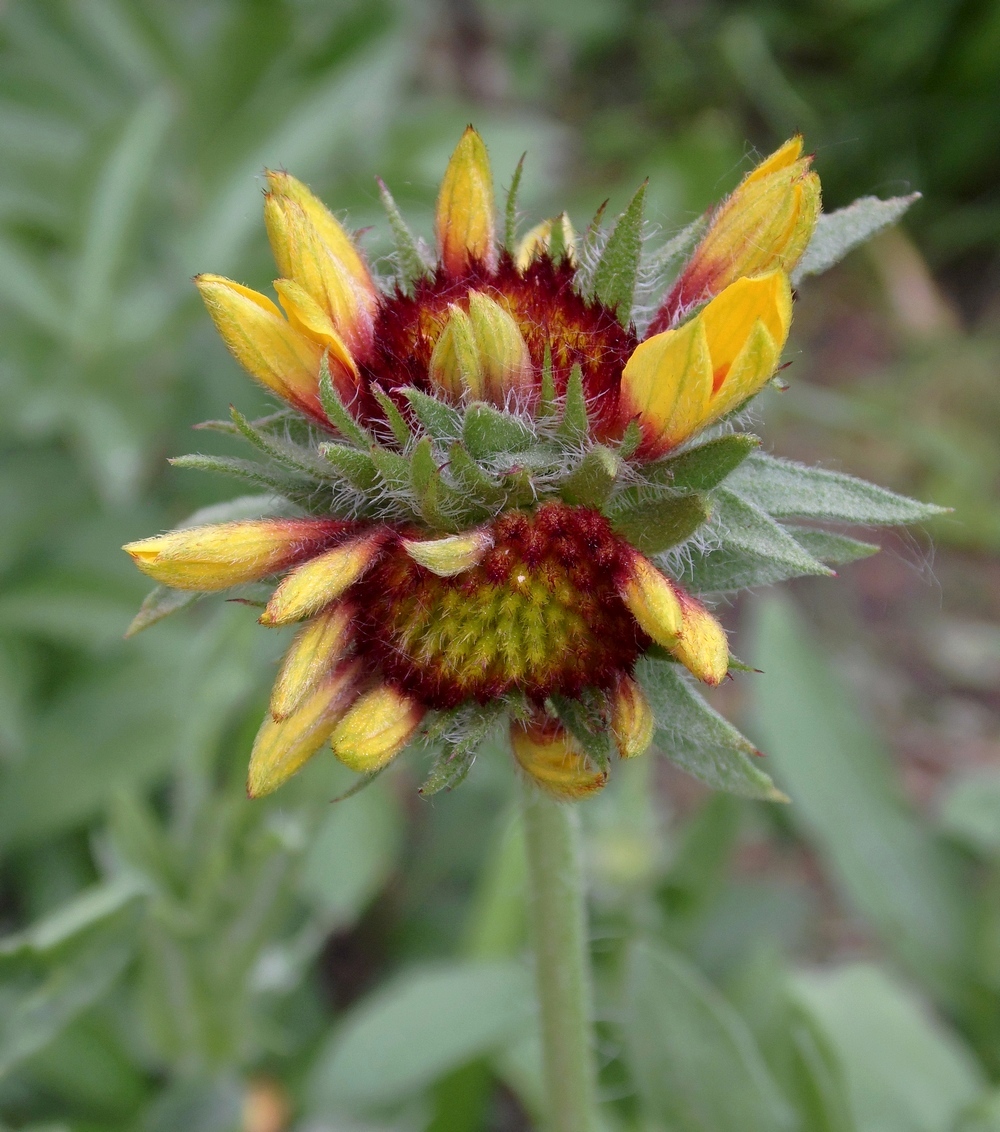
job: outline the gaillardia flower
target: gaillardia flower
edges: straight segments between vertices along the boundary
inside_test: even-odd
[[[418,735],[440,752],[424,792],[455,784],[467,771],[479,743],[507,716],[515,761],[539,786],[563,798],[586,796],[607,781],[613,756],[640,756],[659,735],[666,745],[706,746],[704,767],[687,752],[684,764],[706,778],[742,776],[745,792],[775,795],[748,755],[753,749],[703,702],[679,670],[710,686],[724,680],[731,664],[725,631],[697,594],[724,593],[766,575],[831,572],[822,562],[868,553],[868,544],[778,523],[774,515],[818,516],[794,503],[782,513],[781,476],[795,489],[797,467],[757,454],[758,438],[734,431],[735,416],[774,376],[793,313],[789,273],[808,244],[819,210],[819,184],[795,138],[754,170],[720,208],[647,329],[632,309],[657,309],[640,256],[643,237],[642,189],[609,233],[596,220],[579,239],[565,214],[538,224],[517,241],[516,173],[503,233],[498,233],[492,174],[484,142],[470,126],[452,156],[437,199],[435,256],[413,238],[384,185],[380,186],[397,242],[393,279],[381,280],[348,232],[306,187],[287,173],[266,173],[265,222],[280,277],[273,283],[278,302],[224,277],[201,274],[195,282],[229,351],[286,408],[260,421],[209,422],[249,439],[264,462],[186,456],[179,463],[234,473],[271,489],[253,518],[245,498],[234,521],[184,527],[125,547],[140,569],[165,587],[196,592],[268,584],[260,624],[296,627],[253,749],[247,788],[252,797],[273,791],[326,743],[349,768],[377,773]],[[140,624],[160,616],[154,596]]]

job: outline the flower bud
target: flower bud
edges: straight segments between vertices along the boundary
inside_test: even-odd
[[[362,667],[359,661],[351,661],[325,677],[288,717],[279,720],[266,716],[258,732],[252,751],[247,784],[247,792],[250,798],[258,798],[273,792],[301,767],[327,740],[356,694]]]
[[[678,587],[677,592],[682,611],[682,624],[679,642],[670,649],[673,656],[679,661],[698,679],[712,686],[718,685],[727,676],[729,665],[729,652],[727,636],[722,626],[702,604]]]
[[[282,662],[270,699],[270,711],[273,718],[279,720],[288,717],[330,672],[342,657],[352,638],[354,610],[349,604],[339,604],[328,607],[304,625],[296,635]]]
[[[493,544],[493,537],[487,530],[482,529],[438,539],[424,541],[405,539],[400,540],[409,557],[438,576],[449,577],[462,573],[478,564]]]
[[[672,648],[678,641],[682,625],[681,607],[675,586],[644,556],[635,552],[628,573],[619,588],[622,599],[643,631],[664,648]]]
[[[495,268],[497,258],[495,240],[494,196],[491,170],[486,148],[479,134],[470,126],[466,130],[451,158],[440,188],[436,211],[436,230],[443,265],[449,275],[458,276],[464,273],[473,262],[480,262],[489,270]]]
[[[451,314],[436,343],[429,365],[431,382],[457,399],[465,392],[474,398],[486,399],[504,407],[510,392],[526,394],[533,388],[533,370],[527,345],[515,320],[504,308],[483,293],[473,290],[468,293],[468,313],[455,303],[450,307]]]
[[[534,226],[522,239],[518,245],[515,260],[517,267],[522,271],[526,270],[534,259],[543,253],[552,254],[554,258],[562,254],[567,256],[572,264],[576,262],[575,245],[575,232],[568,216],[564,211],[556,217],[545,220]]]
[[[576,739],[556,720],[540,715],[528,722],[512,720],[510,730],[512,750],[520,767],[541,789],[561,800],[573,800],[595,792],[604,786],[608,778],[608,771],[594,766]]]
[[[263,625],[274,627],[302,620],[313,615],[339,597],[366,573],[376,560],[386,537],[380,530],[372,534],[346,542],[313,558],[287,575],[276,589],[259,621]]]
[[[648,701],[640,685],[629,676],[621,676],[611,695],[611,716],[610,725],[620,756],[624,759],[635,757],[645,752],[651,744],[655,728],[655,719]]]
[[[161,584],[185,590],[216,591],[255,581],[283,570],[314,555],[354,525],[343,521],[310,519],[271,519],[241,521],[179,529],[166,534],[127,544],[123,547],[141,571]]]
[[[425,709],[409,696],[387,685],[380,685],[359,698],[337,725],[332,734],[331,744],[336,757],[351,769],[361,773],[371,774],[388,764],[409,742],[425,714]]]
[[[650,333],[655,334],[675,324],[691,306],[711,298],[739,278],[779,269],[790,273],[806,249],[816,225],[821,206],[819,177],[810,169],[811,156],[801,157],[802,137],[795,136],[749,173],[729,198],[717,207],[707,231],[652,323]]]

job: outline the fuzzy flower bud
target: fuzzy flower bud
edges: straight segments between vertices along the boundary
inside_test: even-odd
[[[512,749],[516,760],[524,772],[542,789],[560,799],[574,800],[595,792],[605,786],[609,772],[594,766],[575,738],[557,721],[544,717],[538,717],[528,722],[512,721],[510,731]]]
[[[352,638],[355,609],[347,603],[328,607],[299,630],[284,658],[272,691],[270,702],[270,713],[276,721],[289,716],[328,674],[342,657]]]
[[[452,304],[450,317],[439,337],[430,360],[429,375],[433,384],[456,399],[465,394],[503,406],[510,392],[528,393],[533,385],[533,370],[527,346],[515,319],[496,302],[480,292],[470,291],[468,295],[468,313],[456,304]]]
[[[487,150],[479,134],[470,126],[466,130],[451,158],[439,191],[436,212],[436,230],[443,265],[450,276],[462,275],[472,262],[478,261],[491,271],[496,265],[495,207],[492,175]]]
[[[620,755],[623,759],[635,757],[645,752],[651,744],[655,728],[655,721],[653,713],[645,694],[639,684],[626,674],[620,678],[612,694],[610,726]]]
[[[387,685],[380,685],[359,698],[334,729],[331,742],[334,753],[341,762],[358,772],[371,774],[388,764],[410,740],[425,714],[425,709],[414,699]]]

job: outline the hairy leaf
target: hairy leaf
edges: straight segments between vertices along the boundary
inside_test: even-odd
[[[403,387],[400,391],[408,400],[414,413],[422,426],[433,439],[440,441],[448,441],[458,439],[462,433],[462,416],[457,410],[443,401],[411,386]]]
[[[821,214],[808,247],[792,274],[792,281],[795,286],[806,276],[823,273],[842,259],[852,250],[869,239],[882,229],[896,223],[914,202],[921,198],[920,192],[884,200],[869,196],[857,199],[852,204],[834,212]]]
[[[591,449],[562,486],[562,496],[568,503],[595,508],[600,508],[607,501],[621,467],[621,463],[616,453],[602,445],[598,445]]]
[[[640,470],[644,478],[652,482],[671,486],[680,491],[706,491],[717,486],[739,466],[760,444],[759,438],[750,434],[733,434],[716,438],[673,457],[643,466]]]
[[[627,509],[614,514],[611,521],[616,532],[639,550],[649,554],[660,553],[685,541],[710,518],[712,509],[709,498],[698,493],[650,500],[636,503]]]
[[[846,564],[879,553],[880,547],[874,544],[858,540],[830,531],[794,525],[786,525],[785,530],[810,554],[823,563],[833,566]]]

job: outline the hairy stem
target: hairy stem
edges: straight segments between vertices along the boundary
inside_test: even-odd
[[[548,1112],[548,1132],[597,1132],[596,1080],[592,1054],[590,969],[586,932],[586,915],[578,814],[572,805],[558,803],[526,783],[524,811],[533,930]]]

